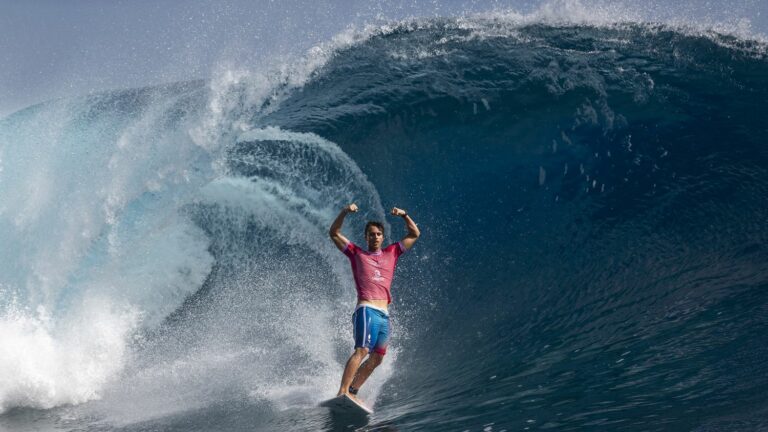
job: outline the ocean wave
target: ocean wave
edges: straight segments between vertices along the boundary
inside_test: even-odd
[[[416,19],[352,29],[279,68],[265,71],[223,65],[210,82],[119,92],[36,106],[0,121],[0,208],[2,331],[15,342],[0,360],[16,373],[4,376],[3,408],[26,406],[44,408],[101,398],[75,411],[84,417],[125,425],[236,403],[271,407],[263,414],[310,407],[332,390],[349,347],[348,318],[355,297],[346,261],[327,239],[327,226],[344,203],[358,202],[364,211],[345,226],[360,234],[365,218],[384,219],[389,205],[405,206],[419,223],[424,236],[401,262],[395,287],[396,356],[367,391],[392,421],[407,428],[536,427],[574,428],[632,422],[639,429],[717,424],[734,413],[746,418],[766,405],[759,394],[766,365],[749,360],[764,354],[765,261],[766,123],[766,43],[738,25],[733,32],[673,23],[646,23],[643,15],[585,8],[581,2],[565,2],[527,15],[505,11],[447,19]],[[20,346],[39,346],[63,361],[32,371]],[[95,359],[93,379],[82,385],[66,387],[84,350]],[[65,323],[88,321],[96,313],[108,338]],[[45,385],[27,385],[34,374],[51,377]],[[106,306],[88,308],[91,297],[108,299]],[[70,332],[90,337],[92,343],[72,342]],[[51,321],[29,312],[41,305]],[[402,226],[386,226],[394,241]]]

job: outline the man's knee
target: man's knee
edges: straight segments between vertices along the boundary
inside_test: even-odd
[[[365,358],[368,354],[369,352],[367,348],[361,347],[357,347],[359,348],[355,348],[355,350],[352,356],[357,358],[361,360]]]

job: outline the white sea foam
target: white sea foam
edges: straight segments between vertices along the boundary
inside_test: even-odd
[[[93,298],[87,300],[73,313],[66,317],[54,319],[41,306],[34,315],[26,311],[8,310],[0,319],[0,413],[11,407],[24,406],[39,408],[49,408],[63,404],[75,404],[98,398],[104,385],[122,369],[126,359],[126,344],[139,319],[138,312],[129,308],[115,308],[109,299]]]

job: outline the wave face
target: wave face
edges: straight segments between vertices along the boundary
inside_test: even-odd
[[[398,304],[410,312],[407,326],[413,330],[383,403],[408,421],[408,428],[461,429],[490,424],[516,431],[528,428],[580,429],[601,424],[628,430],[763,428],[766,405],[766,318],[768,270],[765,265],[768,108],[768,67],[764,46],[725,36],[688,34],[662,27],[629,24],[606,27],[533,25],[522,27],[493,21],[435,22],[416,28],[406,26],[339,53],[319,75],[266,120],[294,130],[310,131],[338,143],[366,172],[387,204],[402,204],[412,211],[424,233],[411,260],[405,260],[398,282]]]
[[[338,46],[276,78],[226,76],[209,84],[191,83],[47,104],[18,113],[0,122],[1,335],[14,343],[0,354],[0,409],[82,404],[55,412],[75,424],[202,429],[211,424],[253,430],[334,428],[334,420],[311,406],[333,393],[349,346],[349,322],[355,295],[346,261],[327,239],[326,230],[341,205],[355,200],[365,213],[351,217],[344,229],[355,240],[367,218],[384,219],[385,207],[406,207],[423,230],[417,246],[402,259],[395,282],[393,353],[362,396],[378,404],[372,427],[412,430],[578,430],[593,427],[627,430],[760,430],[768,427],[768,339],[767,194],[768,190],[768,62],[763,44],[734,37],[646,25],[519,24],[491,18],[404,23]],[[54,364],[33,362],[22,353],[29,345],[49,350]],[[393,240],[405,231],[398,220],[387,227]]]

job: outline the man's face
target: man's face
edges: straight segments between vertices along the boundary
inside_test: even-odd
[[[370,226],[366,233],[366,239],[368,246],[368,250],[374,251],[380,249],[384,239],[383,233],[381,229],[375,226]]]

